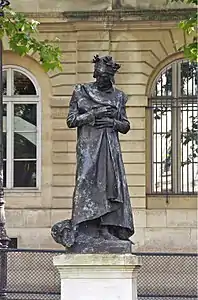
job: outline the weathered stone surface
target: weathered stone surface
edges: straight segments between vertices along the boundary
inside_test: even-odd
[[[169,210],[168,208],[167,213],[167,227],[172,227],[183,228],[187,227],[192,228],[197,228],[197,211],[193,209],[187,209],[173,210]]]
[[[134,218],[135,228],[145,228],[146,226],[146,210],[144,209],[134,209]]]
[[[66,248],[66,253],[85,253],[83,254],[90,253],[115,253],[119,254],[130,253],[132,252],[132,243],[129,241],[119,241],[121,240],[115,241],[108,241],[95,239],[95,241],[93,240],[88,243],[84,240],[85,241],[77,241],[75,245],[70,248]]]
[[[113,7],[118,8],[123,8],[128,9],[132,8],[147,9],[156,9],[171,8],[175,8],[189,7],[189,5],[184,5],[186,4],[182,2],[184,1],[179,1],[179,3],[175,2],[176,3],[171,3],[171,1],[163,0],[146,0],[142,1],[132,0],[113,0]]]
[[[156,251],[162,249],[167,250],[172,249],[172,250],[176,249],[182,251],[183,248],[195,249],[196,247],[196,241],[191,240],[190,232],[190,228],[167,228],[163,227],[165,228],[146,228],[145,230],[145,234],[144,247],[149,250],[150,249],[151,250],[152,249]]]
[[[137,300],[137,279],[138,273],[141,263],[141,258],[131,254],[108,254],[67,254],[56,256],[54,259],[54,264],[59,270],[61,281],[61,300],[69,299],[78,300],[86,300],[90,299],[99,300],[105,299],[112,300]]]
[[[155,9],[172,8],[176,9],[180,8],[189,7],[189,5],[184,4],[182,1],[171,3],[171,1],[163,0],[146,0],[142,1],[132,0],[99,0],[101,1],[93,0],[88,0],[84,1],[78,0],[57,0],[59,1],[53,0],[35,0],[37,1],[31,0],[25,0],[15,1],[11,0],[13,8],[19,11],[28,12],[32,11],[35,12],[47,12],[78,11],[94,11],[98,10],[99,11],[117,9],[129,9],[133,8],[140,9]]]
[[[76,11],[80,11],[101,10],[107,10],[112,8],[112,0],[99,0],[101,1],[93,0],[88,0],[84,1],[78,0],[57,0],[59,1],[53,0],[35,0],[37,1],[31,0],[21,0],[16,3],[15,1],[11,0],[12,6],[15,9],[19,11],[28,12],[32,11],[35,12],[49,12]]]
[[[167,219],[166,210],[164,209],[158,210],[160,209],[156,209],[154,210],[147,210],[146,217],[146,227],[158,228],[160,227],[165,228],[167,225]]]

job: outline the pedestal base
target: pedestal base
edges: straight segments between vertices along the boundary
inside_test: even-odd
[[[54,265],[58,268],[61,279],[61,300],[137,300],[137,275],[140,264],[140,258],[131,254],[64,254],[54,258]]]
[[[122,240],[113,241],[96,239],[94,240],[89,243],[83,241],[77,242],[70,248],[66,248],[66,253],[70,253],[69,254],[73,253],[89,254],[96,253],[100,254],[107,253],[118,254],[122,254],[131,253],[132,251],[132,242],[130,241],[120,241]]]

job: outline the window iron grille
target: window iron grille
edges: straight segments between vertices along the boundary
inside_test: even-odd
[[[151,122],[151,184],[150,189],[152,193],[173,194],[194,194],[198,192],[198,106],[197,95],[198,91],[197,82],[197,64],[181,60],[176,62],[164,70],[157,79],[155,83],[152,95],[149,100],[149,115]]]

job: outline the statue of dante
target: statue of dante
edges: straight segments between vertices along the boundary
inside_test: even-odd
[[[119,140],[119,133],[126,134],[130,128],[130,124],[127,118],[125,106],[127,101],[126,95],[121,91],[114,87],[114,75],[120,67],[110,56],[99,57],[97,54],[92,61],[95,64],[94,73],[95,82],[76,85],[71,99],[67,122],[68,128],[77,128],[77,159],[76,182],[73,199],[72,219],[60,222],[54,225],[52,229],[52,235],[56,241],[68,247],[74,247],[76,243],[102,243],[102,241],[111,243],[129,239],[133,235],[134,230],[131,206]],[[69,232],[66,228],[70,228]]]

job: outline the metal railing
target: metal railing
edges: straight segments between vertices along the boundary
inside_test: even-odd
[[[138,296],[140,300],[150,299],[177,300],[189,299],[193,300],[197,299],[197,274],[198,276],[197,254],[173,253],[133,253],[142,257],[142,266],[140,269],[138,277]],[[64,251],[44,250],[10,249],[0,249],[0,265],[6,254],[7,264],[7,299],[11,300],[60,300],[60,281],[58,271],[53,265],[53,257],[65,252]],[[0,285],[0,300],[2,291]]]

